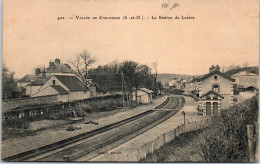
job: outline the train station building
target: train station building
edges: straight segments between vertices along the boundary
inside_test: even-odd
[[[199,110],[200,114],[207,115],[217,115],[219,114],[221,109],[223,109],[228,108],[228,107],[233,105],[233,89],[234,81],[236,81],[229,76],[225,74],[220,72],[220,68],[217,64],[217,66],[212,66],[209,70],[210,72],[202,77],[201,79],[200,77],[199,90],[199,99],[200,97],[199,104]]]

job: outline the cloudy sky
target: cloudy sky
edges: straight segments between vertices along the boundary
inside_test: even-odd
[[[158,63],[158,73],[204,74],[208,72],[208,68],[213,64],[217,64],[221,66],[227,66],[233,64],[242,64],[246,62],[254,66],[258,65],[259,45],[258,21],[259,17],[258,10],[258,0],[251,0],[250,3],[246,0],[137,0],[130,1],[126,0],[63,0],[9,0],[4,2],[3,25],[3,58],[8,68],[16,73],[16,77],[20,78],[26,74],[31,74],[37,66],[44,65],[48,66],[48,62],[58,57],[63,59],[64,63],[74,58],[75,54],[85,49],[98,59],[97,65],[107,64],[115,60],[121,61],[126,60],[133,60],[143,64],[150,64],[156,60]],[[143,16],[151,19],[139,20],[106,20],[102,19],[92,20],[76,20],[75,16],[103,17]],[[196,18],[194,19],[152,20],[151,17],[166,16],[175,18],[175,16],[191,16]],[[169,3],[170,8],[175,3],[179,3],[179,7],[172,10],[160,7],[164,3]],[[57,17],[65,17],[67,20],[57,20]],[[72,21],[67,17],[73,17]]]

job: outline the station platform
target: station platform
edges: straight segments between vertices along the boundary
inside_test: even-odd
[[[121,145],[94,158],[89,161],[94,162],[116,162],[114,161],[121,162],[137,162],[134,157],[127,157],[134,151],[138,150],[140,147],[140,145],[144,145],[149,143],[155,140],[162,135],[171,131],[184,123],[184,116],[182,115],[182,111],[186,111],[185,112],[186,121],[191,122],[195,122],[195,121],[199,122],[208,119],[208,117],[205,117],[200,115],[199,116],[196,108],[199,102],[195,102],[192,98],[188,97],[186,97],[185,96],[186,104],[180,111],[170,118],[162,123],[144,133]],[[77,161],[84,161],[84,157],[82,157],[82,158]]]

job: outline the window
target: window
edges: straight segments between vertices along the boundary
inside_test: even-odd
[[[214,79],[217,80],[217,76],[214,76]]]
[[[54,81],[56,80],[53,80],[53,84],[54,86],[56,82]]]
[[[214,92],[219,93],[219,86],[218,85],[214,85],[212,89]]]

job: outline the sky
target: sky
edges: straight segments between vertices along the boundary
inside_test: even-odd
[[[50,60],[54,60],[56,57],[61,59],[65,64],[73,59],[77,53],[86,50],[97,58],[97,62],[94,66],[107,64],[115,60],[120,62],[126,60],[132,60],[142,64],[146,64],[150,66],[152,62],[158,62],[158,73],[172,73],[196,75],[207,73],[210,66],[213,65],[228,66],[234,64],[242,65],[246,62],[252,66],[258,66],[259,58],[259,19],[258,0],[251,0],[250,3],[246,0],[136,0],[44,0],[9,0],[3,2],[3,59],[9,69],[15,72],[15,77],[20,78],[27,74],[33,74],[36,67],[44,65],[47,67]],[[99,16],[107,17],[142,16],[150,19],[140,20],[111,20],[99,19]],[[164,20],[158,19],[159,16],[166,16],[175,18],[177,16],[193,17],[196,19],[180,19]],[[98,17],[98,20],[77,20],[75,16],[81,16]],[[180,6],[172,10],[160,7],[166,2],[171,6],[176,3]],[[65,17],[67,20],[58,20],[57,17]],[[150,18],[153,16],[158,18],[156,20]],[[73,17],[72,21],[67,17]]]

